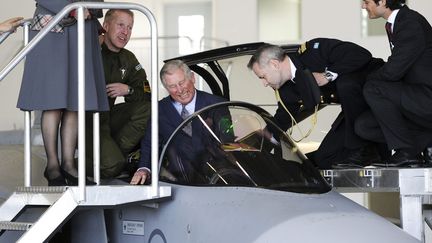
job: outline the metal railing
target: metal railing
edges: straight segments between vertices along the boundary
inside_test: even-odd
[[[137,10],[143,13],[148,19],[150,24],[151,42],[151,81],[152,89],[157,92],[151,92],[151,122],[152,128],[151,132],[152,142],[151,160],[152,168],[152,191],[153,197],[159,196],[158,165],[158,108],[157,104],[158,100],[158,56],[157,27],[155,18],[151,12],[145,7],[141,5],[133,3],[121,3],[89,2],[76,2],[66,6],[20,51],[6,66],[0,73],[0,81],[32,50],[51,29],[73,10],[77,10],[78,46],[78,173],[79,201],[86,201],[86,187],[85,180],[86,176],[85,165],[85,97],[84,93],[85,75],[85,67],[84,62],[85,51],[84,39],[85,41],[84,20],[84,8],[91,9],[126,9]],[[24,143],[25,149],[24,155],[25,159],[24,173],[25,181],[25,186],[31,186],[31,143],[30,139],[31,129],[30,125],[31,119],[30,111],[25,111],[25,139]],[[93,117],[94,125],[94,171],[95,181],[98,185],[100,181],[99,135],[99,113],[95,113]],[[24,32],[28,33],[28,29]]]
[[[31,179],[32,181],[31,174],[31,111],[25,111],[24,114],[24,186],[28,187],[31,186]],[[27,19],[22,21],[22,22],[19,26],[23,26],[23,42],[25,46],[29,43],[29,27],[31,23],[32,19]],[[0,44],[4,42],[15,30],[11,30],[0,35]],[[8,73],[3,74],[4,69],[0,74],[0,82]],[[15,64],[11,69],[16,66]]]
[[[26,20],[22,20],[21,24],[17,27],[23,27],[24,29],[23,34],[24,32],[24,44],[27,44],[28,42],[28,30],[29,26],[31,23],[32,19],[24,19]],[[0,44],[2,44],[10,35],[11,34],[16,31],[16,27],[14,30],[12,30],[5,32],[0,35]]]

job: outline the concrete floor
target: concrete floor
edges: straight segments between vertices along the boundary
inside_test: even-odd
[[[24,185],[24,147],[21,143],[21,145],[0,145],[0,204],[9,197],[10,194],[14,191],[16,187]],[[32,185],[39,186],[46,186],[47,182],[43,176],[43,171],[45,167],[46,163],[46,159],[45,152],[43,146],[33,146],[32,149]]]

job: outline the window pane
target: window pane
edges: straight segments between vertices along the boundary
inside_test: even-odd
[[[261,41],[265,41],[272,42],[277,41],[296,40],[300,39],[300,0],[257,0],[258,5],[259,37]]]
[[[374,19],[369,19],[368,16],[367,11],[362,9],[362,22],[361,20],[362,26],[362,36],[364,37],[373,36],[377,36],[386,35],[385,30],[385,24],[386,20],[382,18]]]
[[[200,41],[204,34],[204,16],[200,15],[192,15],[190,16],[179,16],[178,20],[178,24],[179,36],[189,36],[192,40],[192,44],[186,39],[179,39],[179,51],[180,55],[190,54],[196,52],[200,50]]]

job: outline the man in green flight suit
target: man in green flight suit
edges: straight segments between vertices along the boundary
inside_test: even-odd
[[[132,11],[123,9],[111,9],[105,15],[103,26],[105,33],[101,36],[102,56],[104,67],[106,83],[106,90],[109,100],[110,112],[100,112],[100,157],[101,169],[100,167],[101,178],[113,178],[118,176],[126,167],[128,154],[138,149],[140,141],[144,134],[147,121],[150,116],[150,89],[146,74],[144,70],[133,53],[124,48],[128,42],[130,38],[134,20],[134,16]],[[87,168],[92,168],[93,161],[92,142],[92,115],[86,115],[86,131]],[[117,97],[124,97],[125,102],[115,104]]]

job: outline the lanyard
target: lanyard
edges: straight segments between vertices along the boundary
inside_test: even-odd
[[[315,127],[317,122],[317,118],[318,106],[317,104],[314,109],[314,113],[311,118],[311,126],[305,135],[298,125],[297,121],[295,119],[291,113],[287,108],[280,97],[279,91],[277,88],[275,91],[275,95],[277,100],[282,106],[289,115],[291,119],[291,126],[288,130],[287,132],[290,137],[297,143],[301,141],[305,138],[309,136]],[[301,136],[301,138],[297,140],[293,138],[292,138],[291,134],[292,136],[293,127],[296,126]]]

